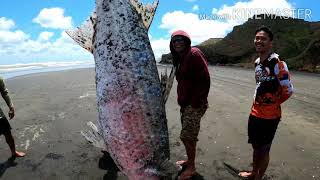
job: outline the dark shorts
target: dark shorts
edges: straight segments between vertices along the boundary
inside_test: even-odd
[[[6,117],[0,117],[0,135],[5,134],[9,134],[11,131],[11,127]]]
[[[258,118],[254,116],[250,115],[249,117],[248,124],[248,143],[249,143],[256,146],[262,146],[270,144],[271,145],[279,123],[280,122],[280,118],[276,119],[266,119]]]
[[[207,109],[207,106],[204,106],[200,108],[195,109],[191,107],[191,105],[188,106],[180,110],[181,114],[181,119],[182,129],[180,135],[180,139],[185,140],[194,141],[198,141],[198,137],[197,139],[200,129],[200,123],[201,119],[205,113]]]

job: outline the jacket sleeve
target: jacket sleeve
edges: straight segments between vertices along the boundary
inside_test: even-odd
[[[287,100],[293,93],[293,85],[290,79],[290,74],[287,66],[285,62],[284,61],[280,61],[275,65],[274,72],[278,79],[280,83],[280,95],[279,104],[281,104]]]
[[[1,78],[0,79],[0,91],[1,95],[5,101],[7,105],[9,108],[12,107],[13,107],[13,105],[10,98],[8,94],[8,90],[5,86],[4,80]]]
[[[209,92],[210,86],[210,77],[207,66],[207,63],[204,57],[201,53],[202,52],[197,52],[193,54],[192,61],[193,77],[192,94],[191,105],[193,108],[197,108],[201,107],[201,105],[207,104],[207,97]]]

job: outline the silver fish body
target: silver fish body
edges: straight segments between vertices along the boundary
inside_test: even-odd
[[[93,53],[95,61],[97,98],[97,102],[99,117],[99,124],[102,131],[102,135],[107,147],[107,150],[120,169],[131,179],[158,179],[162,176],[160,168],[163,163],[169,159],[169,143],[167,123],[165,109],[165,102],[162,94],[158,72],[152,49],[149,41],[147,29],[143,23],[140,16],[129,0],[96,0],[96,15],[97,17],[94,29],[93,44]]]

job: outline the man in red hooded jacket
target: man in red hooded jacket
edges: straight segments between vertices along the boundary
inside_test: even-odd
[[[180,179],[187,179],[192,177],[196,172],[195,163],[196,149],[196,145],[200,128],[200,120],[205,113],[208,107],[208,103],[207,99],[210,87],[210,77],[207,65],[207,60],[201,51],[195,47],[191,47],[191,40],[189,36],[186,32],[180,30],[173,33],[171,37],[170,46],[171,53],[173,57],[173,63],[176,70],[176,79],[178,83],[177,89],[178,99],[178,103],[180,106],[182,129],[180,135],[180,137],[185,147],[188,159],[179,161],[176,163],[187,167],[185,171],[180,175]]]

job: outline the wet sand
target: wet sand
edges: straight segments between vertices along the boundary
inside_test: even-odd
[[[17,159],[15,167],[5,163],[10,154],[3,135],[0,139],[0,178],[13,180],[58,179],[127,179],[123,174],[119,173],[116,178],[115,169],[110,169],[111,165],[107,163],[109,170],[103,170],[98,167],[99,160],[103,155],[100,150],[92,146],[80,135],[80,131],[86,128],[86,121],[96,121],[97,117],[95,91],[94,68],[42,73],[17,77],[5,80],[16,108],[16,117],[10,121],[16,141],[17,149],[28,152],[26,157]],[[255,87],[252,70],[226,67],[210,67],[211,79],[211,88],[209,96],[210,107],[202,120],[197,151],[197,168],[200,175],[197,179],[219,180],[238,179],[231,174],[223,163],[227,163],[239,169],[250,169],[252,149],[247,142],[247,120]],[[294,72],[292,78],[296,91],[292,98],[283,104],[283,117],[278,129],[271,152],[271,159],[267,174],[268,179],[282,179],[286,180],[297,179],[320,179],[320,76],[306,73]],[[171,158],[173,162],[186,158],[185,151],[179,137],[180,129],[179,108],[176,102],[176,81],[166,106],[170,138]],[[5,112],[9,111],[2,100],[0,105]]]

